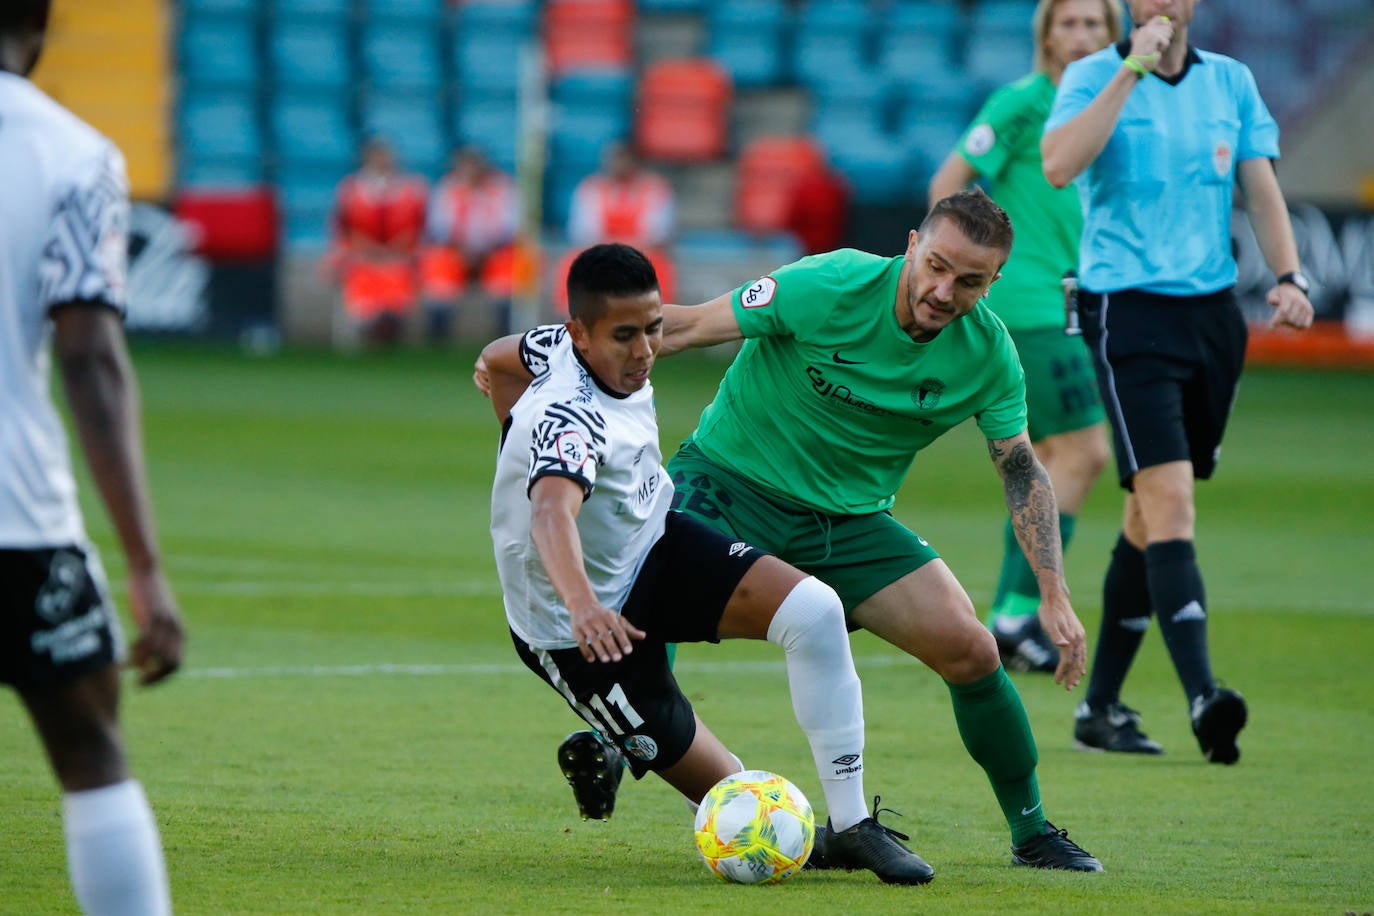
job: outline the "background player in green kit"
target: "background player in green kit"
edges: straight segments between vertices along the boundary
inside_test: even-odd
[[[1014,339],[1026,377],[1029,436],[1052,482],[1060,513],[1060,532],[1066,548],[1072,536],[1076,517],[1109,455],[1091,357],[1080,336],[1067,336],[1061,277],[1076,266],[1083,219],[1076,190],[1052,188],[1041,171],[1040,138],[1065,66],[1122,38],[1122,13],[1115,0],[1040,0],[1034,13],[1035,71],[993,93],[929,184],[929,200],[940,200],[982,175],[991,181],[991,196],[1006,210],[1016,230],[1016,243],[988,305],[1003,319]],[[1014,670],[1054,671],[1058,663],[1058,650],[1046,637],[1035,614],[1040,597],[1035,575],[1021,550],[1010,518],[1005,526],[1003,563],[988,622],[995,635],[1004,665]]]
[[[1012,226],[1004,211],[976,188],[939,201],[909,238],[905,256],[888,258],[847,250],[809,257],[700,306],[666,306],[663,353],[745,339],[693,435],[667,465],[678,491],[674,507],[768,550],[831,585],[841,595],[851,626],[865,628],[911,654],[939,673],[948,685],[960,734],[971,755],[985,770],[1011,830],[1014,864],[1097,872],[1101,864],[1046,821],[1036,776],[1037,751],[1023,704],[1000,662],[995,639],[981,624],[964,589],[928,542],[893,519],[890,509],[917,452],[966,419],[975,418],[987,440],[1016,530],[1039,584],[1041,623],[1062,654],[1055,679],[1072,688],[1085,671],[1085,634],[1068,600],[1054,492],[1026,434],[1023,372],[1004,323],[982,301],[1012,247]],[[849,865],[821,856],[825,868]]]

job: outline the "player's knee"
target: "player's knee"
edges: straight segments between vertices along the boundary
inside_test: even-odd
[[[836,637],[847,638],[842,601],[832,588],[813,576],[808,576],[796,584],[778,608],[768,628],[767,639],[789,651],[811,640],[828,640]]]
[[[996,671],[1001,662],[995,639],[992,632],[975,620],[975,626],[961,628],[943,640],[939,657],[932,666],[942,678],[951,683],[970,683]]]

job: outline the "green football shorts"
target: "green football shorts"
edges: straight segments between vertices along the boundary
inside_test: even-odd
[[[842,599],[846,614],[883,588],[939,556],[928,542],[899,523],[888,511],[857,515],[831,516],[768,493],[709,460],[689,439],[666,465],[676,487],[672,507],[745,542],[769,552],[833,587]]]
[[[1066,336],[1061,328],[1043,328],[1031,330],[1013,331],[1012,335],[1024,370],[1027,390],[1028,431],[1032,443],[1054,435],[1088,428],[1101,421],[1104,415],[1090,353],[1081,336]]]

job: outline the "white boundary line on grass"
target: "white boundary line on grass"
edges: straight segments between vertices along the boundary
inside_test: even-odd
[[[372,663],[370,664],[184,668],[177,676],[181,678],[216,679],[220,680],[266,677],[312,678],[317,677],[428,676],[483,676],[525,674],[529,669],[517,664],[426,664]],[[786,671],[785,661],[741,661],[718,662],[685,661],[676,667],[678,671],[693,673],[782,673]],[[856,658],[856,667],[860,669],[920,664],[915,659],[902,655],[880,655]]]

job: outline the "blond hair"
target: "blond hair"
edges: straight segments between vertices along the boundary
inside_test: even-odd
[[[1032,27],[1035,47],[1034,62],[1035,69],[1040,72],[1047,72],[1051,69],[1047,49],[1048,34],[1052,24],[1054,10],[1066,0],[1039,0],[1032,18]],[[1101,0],[1105,19],[1112,43],[1120,41],[1124,34],[1123,13],[1119,0]]]

